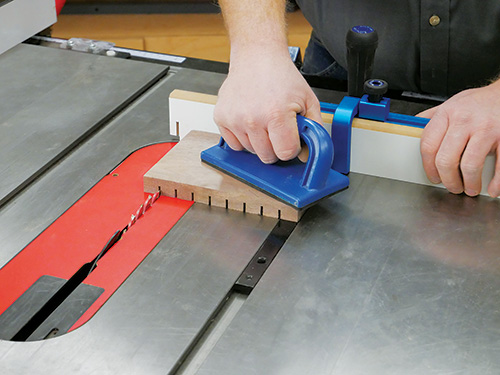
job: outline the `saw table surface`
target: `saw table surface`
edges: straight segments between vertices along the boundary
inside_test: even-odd
[[[195,203],[87,324],[71,332],[51,339],[31,342],[0,341],[0,373],[5,374],[308,374],[498,374],[500,370],[500,201],[483,196],[475,198],[451,195],[442,189],[351,173],[349,189],[317,204],[306,212],[249,296],[234,292],[233,286],[278,220]],[[176,140],[168,134],[168,96],[174,88],[216,94],[226,75],[198,68],[104,57],[38,46],[20,45],[0,57],[0,143],[4,141],[0,161],[0,245],[0,268],[8,262],[131,152],[148,144]],[[316,90],[322,101],[339,102],[343,93]],[[394,112],[403,107],[417,113],[421,107],[395,101]],[[50,101],[52,94],[65,105]],[[19,173],[9,173],[15,165]]]
[[[105,57],[82,54],[68,54],[61,50],[50,50],[37,46],[23,46],[27,48],[15,48],[2,55],[2,74],[0,74],[0,86],[6,98],[0,102],[0,122],[3,126],[2,135],[0,139],[0,160],[9,160],[11,163],[2,163],[0,171],[3,177],[0,183],[0,204],[21,189],[56,162],[88,135],[98,129],[106,120],[125,108],[136,97],[166,73],[166,67],[157,65],[106,59]],[[45,66],[46,74],[39,76],[39,66]],[[65,64],[57,63],[61,59],[65,59]]]

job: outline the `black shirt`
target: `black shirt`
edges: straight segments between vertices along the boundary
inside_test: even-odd
[[[443,95],[451,95],[461,90],[487,84],[499,76],[500,70],[500,0],[297,0],[304,15],[313,27],[316,35],[327,50],[340,65],[346,67],[346,54],[345,37],[349,28],[358,25],[368,25],[377,30],[379,41],[375,59],[373,77],[387,80],[391,88]]]

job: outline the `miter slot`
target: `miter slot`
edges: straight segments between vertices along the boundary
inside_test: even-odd
[[[258,282],[288,238],[296,226],[295,222],[280,220],[278,222],[256,253],[242,273],[234,285],[233,290],[240,293],[247,294],[251,292]]]
[[[170,373],[173,375],[192,375],[196,374],[223,335],[227,333],[228,327],[232,324],[233,320],[244,306],[248,296],[269,266],[296,226],[295,222],[279,220],[259,248],[241,274],[226,298],[222,301],[194,341],[192,346],[187,349],[183,358],[178,362],[180,366]]]
[[[209,355],[219,340],[223,335],[247,299],[247,295],[232,291],[228,295],[220,304],[194,341],[192,346],[187,350],[183,359],[179,363],[179,367],[169,374],[172,375],[192,375],[196,374],[198,370]]]

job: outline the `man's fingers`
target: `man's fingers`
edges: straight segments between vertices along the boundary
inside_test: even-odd
[[[240,151],[244,149],[245,148],[238,139],[231,131],[226,128],[222,127],[218,127],[222,137],[229,146],[232,149],[236,151]]]
[[[286,114],[286,115],[283,119],[279,118],[272,119],[269,123],[268,130],[268,135],[276,156],[281,160],[290,160],[296,157],[301,150],[296,117],[296,113],[291,112]]]
[[[276,162],[278,158],[275,153],[267,132],[263,128],[258,132],[248,134],[250,141],[254,148],[255,152],[259,157],[264,164],[270,164]]]
[[[466,90],[457,94],[435,109],[422,112],[417,116],[432,117],[423,133],[421,143],[421,151],[425,170],[430,180],[438,182],[434,179],[438,176],[449,191],[456,193],[463,191],[467,194],[473,196],[479,194],[481,187],[481,181],[483,166],[488,153],[495,150],[497,154],[497,161],[495,167],[495,174],[488,187],[489,194],[493,196],[500,196],[500,122],[500,102],[498,93],[500,92],[500,80],[485,87]]]
[[[417,114],[416,116],[431,119],[424,130],[421,139],[421,143],[420,147],[423,166],[429,181],[436,184],[441,182],[438,170],[435,163],[435,159],[440,146],[448,127],[448,123],[446,117],[440,118],[438,117],[434,119],[433,118],[439,107],[434,107]]]
[[[467,125],[461,122],[455,120],[455,123],[453,131],[448,131],[442,141],[436,156],[436,167],[439,173],[439,176],[444,186],[451,192],[458,195],[464,191],[464,187],[460,168],[461,158],[465,148],[469,140],[469,133],[467,129]]]
[[[470,196],[475,196],[479,194],[481,190],[481,180],[483,167],[486,157],[491,149],[492,141],[479,136],[475,136],[470,139],[462,156],[460,164],[460,168],[462,176],[465,193]]]
[[[423,166],[429,180],[433,183],[437,183],[441,182],[440,174],[436,165],[436,157],[448,128],[448,118],[444,115],[440,115],[438,112],[430,121],[425,128],[422,135],[420,146]]]
[[[306,111],[304,115],[306,117],[322,125],[323,125],[319,100],[314,96],[314,97],[309,98],[306,103]]]
[[[488,194],[492,197],[496,197],[500,196],[500,147],[497,146],[496,153],[495,170],[493,179],[490,182],[488,186]]]
[[[219,127],[221,135],[232,149],[236,151],[246,150],[252,153],[258,153],[254,147],[254,143],[250,140],[248,135],[244,133],[238,133],[237,135],[232,132],[226,128]],[[271,150],[272,152],[272,147]]]

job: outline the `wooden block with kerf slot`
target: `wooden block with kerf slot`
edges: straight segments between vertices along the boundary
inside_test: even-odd
[[[183,199],[245,212],[297,222],[305,210],[300,210],[275,199],[256,189],[202,162],[200,158],[200,152],[218,143],[220,135],[199,131],[191,131],[151,169],[144,175],[144,188],[146,192],[154,193],[160,188],[163,195]]]

